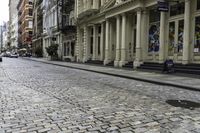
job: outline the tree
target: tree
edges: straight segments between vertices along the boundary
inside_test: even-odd
[[[52,59],[56,59],[58,56],[57,49],[58,51],[58,44],[51,44],[50,46],[46,47],[46,51],[51,58]]]

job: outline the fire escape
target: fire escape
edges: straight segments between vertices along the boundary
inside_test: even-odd
[[[71,22],[69,21],[71,21],[70,18],[70,14],[74,9],[75,1],[73,0],[58,0],[60,12],[60,17],[59,17],[60,19],[58,24],[59,24],[58,26],[60,31],[65,34],[68,33],[75,33],[76,31],[76,26]]]

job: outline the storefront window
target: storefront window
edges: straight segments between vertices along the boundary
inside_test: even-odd
[[[159,43],[160,45],[159,41],[160,27],[160,12],[159,12],[156,10],[150,10],[149,21],[150,19],[149,38],[149,46],[148,51],[151,52],[158,52],[159,50]]]
[[[183,2],[173,5],[170,6],[170,16],[174,16],[184,14],[185,7],[185,3]]]
[[[200,17],[196,17],[195,22],[195,38],[194,51],[194,52],[198,53],[196,52],[200,52]]]
[[[159,41],[160,27],[158,22],[157,24],[151,25],[149,31],[149,50],[147,51],[151,52],[155,51],[153,52],[158,52],[159,50],[159,46],[160,42]]]
[[[169,27],[169,46],[168,47],[169,55],[173,54],[174,50],[175,42],[175,22],[170,22]]]
[[[150,12],[149,17],[150,15],[149,19],[150,23],[157,22],[161,21],[160,20],[160,12],[157,11],[157,9],[152,9],[154,10],[150,10]]]
[[[183,39],[184,25],[184,20],[180,20],[179,22],[178,31],[178,47],[177,48],[178,52],[182,52],[183,48]]]
[[[200,0],[197,0],[197,10],[199,10],[200,8]]]

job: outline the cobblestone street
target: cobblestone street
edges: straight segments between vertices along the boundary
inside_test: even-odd
[[[200,133],[200,110],[199,108],[192,110],[171,106],[164,101],[169,100],[189,100],[200,103],[200,92],[191,91],[173,87],[155,85],[153,84],[116,77],[100,74],[67,68],[19,59],[4,58],[3,62],[0,65],[0,133],[48,133],[69,133],[73,132],[77,133],[88,132],[116,133],[120,132],[125,133],[194,133]]]

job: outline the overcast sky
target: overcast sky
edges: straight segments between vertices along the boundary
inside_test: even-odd
[[[0,23],[1,25],[3,21],[8,21],[9,17],[9,13],[8,6],[9,0],[1,0],[0,3]]]

